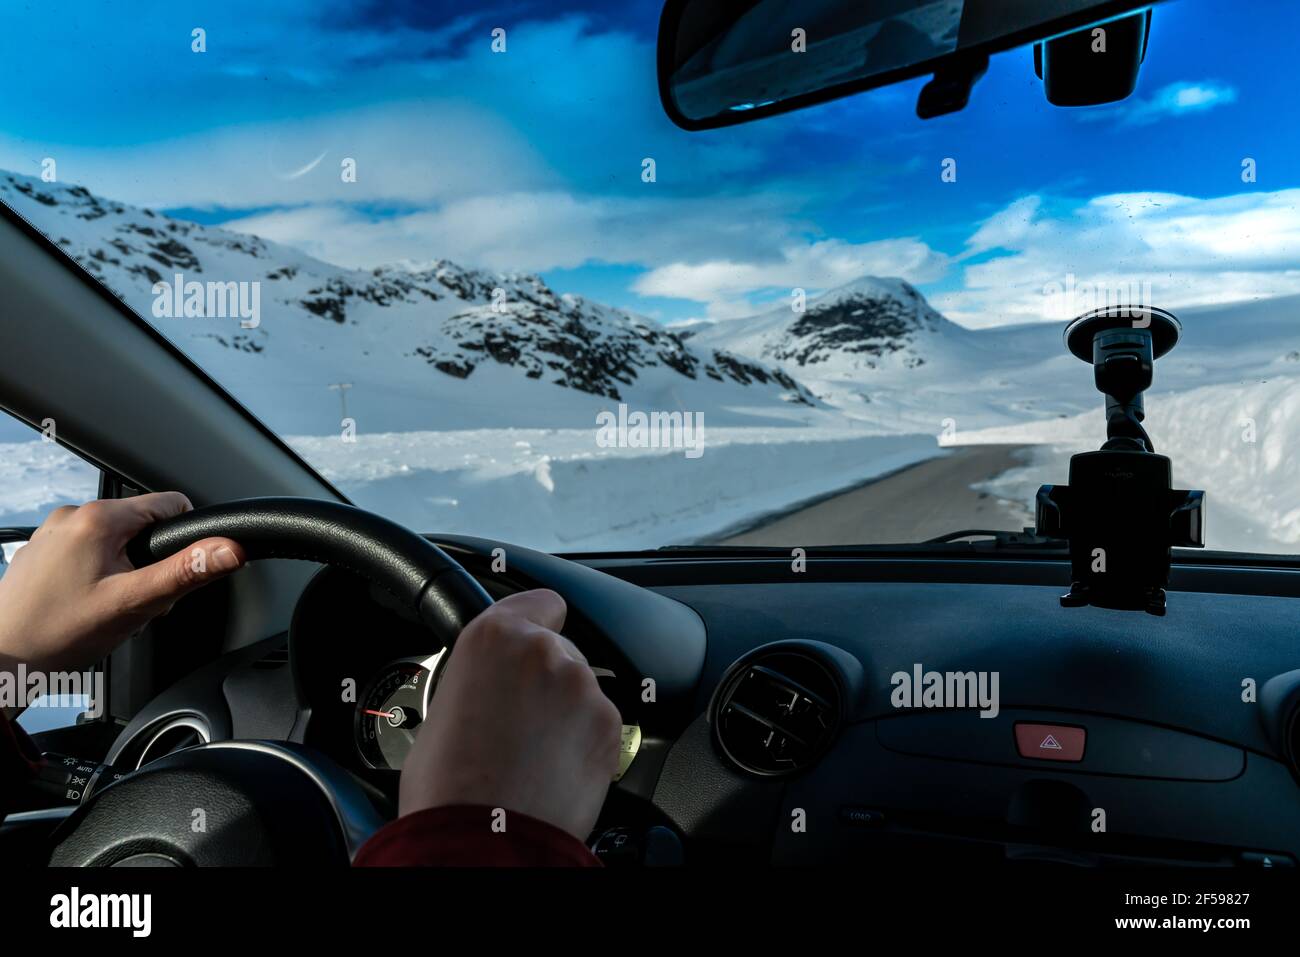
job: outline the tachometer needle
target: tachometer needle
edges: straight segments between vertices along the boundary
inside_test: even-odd
[[[394,716],[393,712],[380,711],[369,709],[363,709],[363,713],[366,714],[390,719]]]

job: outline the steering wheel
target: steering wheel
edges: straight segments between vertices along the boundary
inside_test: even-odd
[[[218,741],[170,754],[94,793],[54,832],[50,864],[58,866],[159,866],[347,863],[384,820],[359,781],[325,754],[287,741]],[[327,501],[286,497],[248,499],[194,510],[159,523],[134,538],[126,552],[136,567],[161,560],[206,537],[221,536],[240,542],[249,560],[296,559],[342,567],[385,589],[410,608],[446,647],[452,646],[464,625],[493,603],[488,594],[464,568],[433,543],[394,522],[355,507]]]

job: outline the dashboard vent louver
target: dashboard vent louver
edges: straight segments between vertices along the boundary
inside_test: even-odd
[[[841,716],[841,694],[839,684],[829,669],[812,655],[801,651],[771,650],[740,661],[730,669],[716,695],[713,713],[715,739],[722,753],[741,769],[763,776],[788,775],[808,768],[825,753],[834,736]]]

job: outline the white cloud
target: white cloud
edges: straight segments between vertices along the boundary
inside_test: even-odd
[[[1107,194],[1079,204],[1036,195],[1017,200],[984,222],[968,242],[962,289],[932,297],[935,305],[952,318],[974,327],[1072,317],[1070,300],[1056,293],[1071,285],[1103,296],[1112,292],[1144,291],[1158,306],[1175,308],[1300,294],[1300,188],[1206,199],[1162,193]]]
[[[310,206],[249,217],[226,224],[227,228],[251,233],[298,248],[329,263],[362,268],[409,259],[449,258],[460,263],[503,271],[539,272],[599,263],[639,266],[647,269],[631,286],[637,294],[703,303],[705,316],[728,319],[760,311],[754,297],[774,288],[824,290],[869,274],[903,277],[915,283],[934,281],[947,271],[949,259],[917,238],[894,238],[857,244],[835,239],[807,239],[808,226],[797,220],[802,197],[768,193],[703,199],[576,196],[563,191],[521,191],[449,201],[435,208],[397,216],[367,217],[352,207],[336,204]]]
[[[1182,81],[1166,85],[1146,99],[1134,98],[1110,110],[1079,113],[1081,119],[1098,120],[1116,117],[1125,125],[1147,125],[1166,118],[1204,112],[1219,106],[1235,103],[1238,97],[1237,90],[1232,86],[1212,81],[1191,82]]]
[[[795,200],[777,196],[718,197],[713,199],[608,197],[580,196],[560,191],[520,191],[455,200],[428,210],[370,219],[352,207],[340,205],[313,206],[249,217],[226,224],[228,228],[255,234],[296,247],[332,263],[363,268],[405,259],[447,258],[464,264],[509,272],[572,268],[591,262],[640,265],[651,269],[683,257],[704,262],[727,254],[757,257],[770,255],[789,239]]]
[[[865,275],[898,276],[918,284],[935,280],[945,273],[949,260],[917,238],[901,238],[854,244],[835,239],[784,245],[774,257],[748,261],[724,259],[695,262],[678,261],[652,270],[638,279],[632,288],[640,294],[684,299],[711,304],[710,314],[733,313],[726,300],[759,290],[782,287],[822,290],[844,284]]]
[[[1036,194],[1016,199],[977,226],[960,256],[949,257],[916,238],[900,237],[855,244],[836,239],[807,239],[807,225],[797,223],[798,199],[776,194],[702,200],[682,198],[582,197],[559,191],[523,191],[447,202],[432,210],[374,219],[343,205],[314,206],[251,217],[230,226],[282,242],[341,265],[367,267],[400,260],[442,257],[504,271],[542,271],[599,262],[645,267],[631,288],[638,294],[703,304],[702,315],[728,319],[758,312],[772,289],[821,291],[869,274],[901,277],[924,287],[960,270],[960,288],[930,295],[937,309],[971,327],[1072,317],[1091,304],[1090,296],[1142,297],[1171,308],[1300,294],[1300,189],[1206,199],[1165,193],[1105,194],[1083,202]]]

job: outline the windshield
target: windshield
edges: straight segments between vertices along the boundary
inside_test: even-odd
[[[659,2],[523,1],[476,11],[454,2],[357,3],[353,0],[177,3],[76,3],[53,18],[38,4],[11,9],[0,45],[0,199],[31,221],[215,377],[356,503],[424,531],[474,534],[549,550],[584,551],[711,543],[809,546],[920,541],[961,528],[1022,530],[1039,484],[1067,481],[1069,455],[1105,440],[1104,408],[1088,367],[1062,348],[1063,322],[1101,304],[1148,303],[1175,312],[1184,325],[1183,343],[1157,365],[1145,423],[1158,451],[1173,458],[1175,486],[1207,490],[1207,546],[1249,552],[1300,552],[1300,335],[1300,131],[1293,48],[1300,8],[1288,1],[1181,0],[1156,6],[1148,54],[1135,96],[1111,106],[1061,110],[1046,103],[1029,47],[996,56],[963,112],[924,122],[914,116],[920,79],[752,125],[694,134],[673,127],[657,100],[654,54]],[[35,464],[0,491],[0,521],[26,510],[46,479]]]

